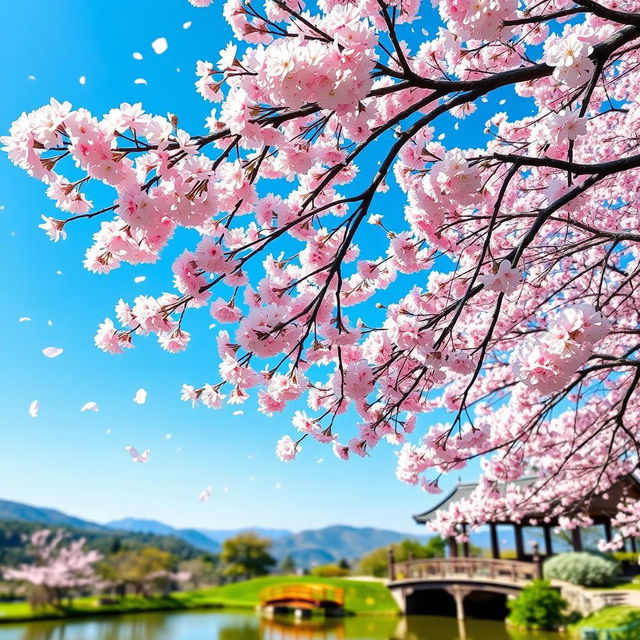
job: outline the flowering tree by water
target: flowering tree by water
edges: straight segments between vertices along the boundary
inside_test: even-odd
[[[141,104],[121,104],[102,117],[57,101],[17,119],[3,145],[12,161],[43,182],[62,217],[44,217],[42,227],[54,241],[63,240],[77,222],[97,225],[84,265],[91,271],[104,274],[124,263],[155,263],[179,226],[196,230],[200,237],[173,262],[174,292],[120,300],[94,336],[98,348],[119,354],[150,334],[170,353],[188,348],[190,323],[207,312],[231,329],[218,332],[219,373],[183,386],[183,400],[213,408],[242,403],[254,392],[264,414],[278,413],[291,403],[308,404],[293,418],[293,430],[279,441],[276,454],[284,461],[295,457],[305,437],[329,444],[340,459],[370,454],[382,439],[399,446],[398,477],[436,493],[440,475],[482,455],[482,481],[473,496],[440,515],[434,526],[443,534],[452,534],[461,520],[477,525],[496,513],[515,520],[531,510],[562,517],[562,526],[575,527],[592,497],[638,467],[640,223],[638,207],[640,104],[640,2],[636,0],[442,0],[432,9],[416,0],[319,0],[306,6],[301,0],[225,1],[223,12],[237,39],[214,58],[198,62],[196,89],[205,100],[221,104],[207,118],[205,131],[184,131],[177,115],[146,114]],[[639,535],[640,506],[623,498],[619,514],[627,535]],[[466,149],[446,145],[440,131],[453,123],[477,144]],[[86,191],[92,181],[112,186],[114,199],[94,205]],[[539,477],[533,485],[501,491],[501,486],[533,472]],[[390,188],[405,195],[380,215]],[[450,412],[445,424],[428,414],[441,408]],[[210,0],[190,0],[196,6],[209,6]],[[376,294],[387,289],[384,305]]]
[[[94,569],[94,564],[102,558],[96,550],[86,550],[84,546],[86,542],[83,538],[73,541],[67,546],[60,546],[65,536],[61,530],[54,534],[45,529],[32,533],[28,540],[30,550],[33,557],[33,563],[3,570],[4,579],[27,583],[32,589],[30,597],[33,606],[49,605],[61,606],[66,597],[70,602],[74,592],[95,588],[99,582]]]

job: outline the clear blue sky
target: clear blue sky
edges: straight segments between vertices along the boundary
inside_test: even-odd
[[[97,324],[110,314],[119,296],[130,300],[139,293],[159,294],[169,286],[171,257],[195,238],[184,232],[159,266],[123,267],[108,276],[91,275],[82,268],[82,258],[94,227],[90,224],[73,224],[68,241],[55,245],[37,228],[41,214],[56,214],[41,185],[13,166],[1,154],[0,165],[0,220],[1,274],[4,287],[0,317],[2,374],[2,439],[0,449],[0,497],[55,508],[98,521],[130,516],[159,519],[174,525],[226,528],[254,525],[300,529],[338,523],[375,526],[418,532],[410,516],[433,504],[435,499],[394,479],[395,455],[392,447],[380,444],[374,457],[345,464],[335,459],[330,449],[313,443],[306,445],[298,461],[285,465],[274,458],[275,441],[289,429],[290,413],[270,419],[256,412],[253,401],[243,407],[244,416],[232,416],[233,407],[218,412],[192,408],[178,399],[181,384],[215,381],[217,369],[215,338],[206,312],[193,314],[188,328],[193,336],[191,348],[180,356],[163,353],[154,340],[138,340],[136,349],[121,357],[104,355],[92,346]],[[214,60],[231,35],[220,16],[221,3],[207,10],[195,10],[184,0],[121,0],[82,2],[75,0],[0,0],[0,13],[7,18],[0,46],[0,131],[6,134],[12,119],[57,97],[101,115],[121,102],[142,101],[147,112],[180,114],[181,126],[198,134],[210,107],[193,90],[195,63],[198,58]],[[152,450],[152,461],[146,465],[132,464],[124,448],[128,444]],[[156,56],[149,45],[159,35],[168,38],[169,50]],[[65,354],[49,361],[40,354],[44,346],[63,346]],[[139,386],[148,389],[148,402],[140,407],[131,401]],[[208,484],[213,486],[212,500],[201,505],[196,496]],[[41,414],[36,420],[27,415],[28,404],[37,398]],[[87,400],[99,403],[99,413],[78,412]],[[402,195],[392,192],[386,202],[401,211]],[[134,50],[144,54],[141,62],[131,58]],[[146,283],[134,284],[137,275],[146,275]],[[31,316],[32,322],[17,323],[20,316]],[[181,26],[188,20],[194,24],[187,31]],[[149,85],[133,84],[141,76]]]

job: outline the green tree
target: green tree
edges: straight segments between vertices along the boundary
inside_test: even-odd
[[[350,570],[346,568],[340,564],[331,563],[317,566],[311,570],[311,575],[319,577],[344,577],[350,574]]]
[[[567,604],[556,589],[552,588],[550,582],[543,580],[535,580],[524,588],[519,596],[507,603],[510,610],[508,622],[517,627],[538,630],[555,630],[564,622],[563,612]]]
[[[416,559],[440,557],[444,557],[445,543],[439,536],[429,538],[425,545],[414,539],[406,539],[392,545],[394,556],[397,561],[405,561],[411,556]],[[389,547],[382,547],[372,551],[361,558],[358,564],[357,572],[366,575],[372,575],[378,577],[386,577],[388,572],[388,563]]]
[[[297,568],[294,560],[291,554],[288,554],[283,560],[280,566],[280,572],[284,574],[294,574]]]
[[[233,579],[243,578],[248,579],[254,577],[268,574],[270,570],[277,562],[270,553],[272,544],[271,540],[260,536],[252,532],[245,532],[224,541],[220,557],[224,566],[223,574]]]
[[[175,564],[175,559],[169,552],[152,547],[147,547],[137,551],[120,551],[108,557],[100,563],[98,569],[103,579],[109,582],[117,593],[124,594],[129,586],[135,594],[145,596],[150,595],[154,574],[171,569]]]
[[[210,586],[218,584],[219,580],[219,561],[217,556],[209,555],[204,555],[194,559],[181,562],[178,567],[180,572],[185,572],[189,574],[190,578],[187,582],[188,586],[192,588],[197,589],[203,586]]]

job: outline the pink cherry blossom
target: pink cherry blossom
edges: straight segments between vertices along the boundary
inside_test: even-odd
[[[48,358],[55,358],[62,354],[63,353],[63,349],[58,347],[47,347],[42,350],[43,355]]]
[[[133,445],[129,445],[125,448],[131,456],[132,462],[146,464],[150,459],[150,449],[145,449],[141,454]]]
[[[155,114],[120,100],[104,116],[56,99],[17,118],[0,142],[10,161],[39,181],[52,204],[40,225],[53,241],[66,238],[80,220],[94,232],[82,263],[93,274],[107,274],[129,264],[142,271],[173,256],[165,286],[127,298],[116,296],[114,314],[96,325],[95,346],[118,355],[150,336],[169,354],[207,346],[192,344],[198,321],[217,331],[207,380],[192,380],[186,371],[180,396],[186,402],[239,415],[253,398],[262,414],[292,416],[275,450],[280,460],[294,460],[308,438],[329,447],[342,460],[375,455],[381,444],[396,449],[398,479],[435,495],[445,474],[458,475],[472,460],[479,460],[479,485],[463,502],[439,513],[432,527],[443,535],[459,535],[462,521],[472,530],[496,514],[518,522],[531,512],[547,514],[567,529],[587,521],[579,506],[638,468],[640,289],[640,157],[636,144],[640,127],[640,34],[636,8],[625,2],[606,5],[477,0],[318,2],[314,6],[288,2],[226,0],[221,10],[234,38],[219,54],[203,46],[194,69],[195,91],[208,106],[202,128],[175,113]],[[621,498],[615,521],[623,537],[640,536],[638,503]],[[251,437],[238,426],[228,437]],[[133,401],[143,405],[147,393],[140,389]],[[193,6],[210,6],[210,0],[190,0]],[[518,482],[534,474],[531,486]]]

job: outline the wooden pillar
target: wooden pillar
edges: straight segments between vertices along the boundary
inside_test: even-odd
[[[545,553],[547,557],[553,555],[552,539],[550,526],[546,523],[543,527],[545,547]]]
[[[462,591],[459,587],[453,587],[449,592],[453,597],[455,602],[456,608],[456,614],[458,621],[463,621],[465,617],[464,610],[464,598],[466,593]]]
[[[388,575],[390,581],[394,581],[396,577],[395,570],[395,557],[394,550],[393,546],[389,546],[388,551]]]
[[[536,576],[538,579],[542,579],[543,575],[542,559],[539,550],[539,543],[534,541],[532,545],[532,559],[536,566]]]
[[[490,523],[490,536],[492,559],[499,559],[500,557],[499,541],[498,536],[497,527],[495,523]]]
[[[470,556],[470,547],[469,542],[470,541],[466,540],[462,543],[463,555],[464,558],[469,558]],[[462,524],[463,529],[463,533],[466,538],[467,534],[468,528],[466,524]]]
[[[450,555],[451,558],[457,558],[458,556],[458,552],[457,543],[454,537],[449,537],[447,540],[449,545]]]
[[[611,542],[612,538],[612,531],[611,520],[608,518],[604,521],[605,538],[607,542]]]
[[[571,532],[572,540],[572,544],[574,551],[578,552],[583,550],[583,548],[580,530],[579,528],[574,528]]]
[[[514,533],[516,549],[516,554],[517,560],[521,561],[524,560],[524,548],[522,526],[519,524],[514,524]]]

